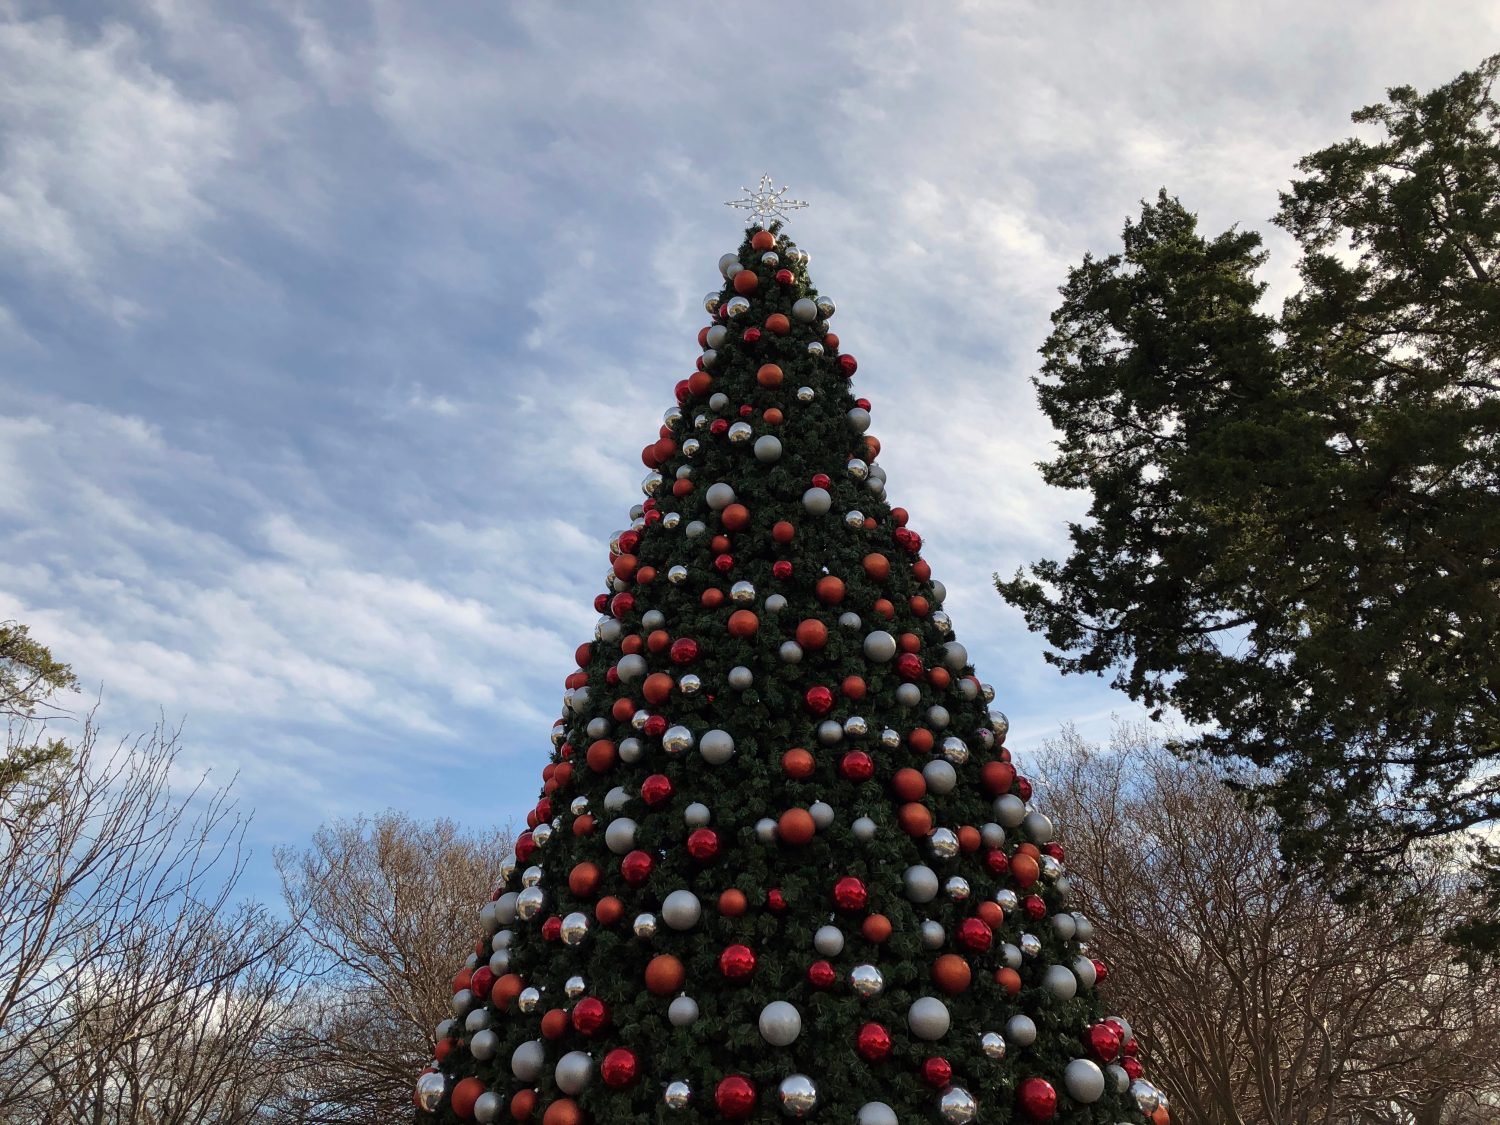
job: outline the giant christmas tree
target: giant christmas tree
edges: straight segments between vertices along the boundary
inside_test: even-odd
[[[1070,909],[1063,851],[1003,745],[1007,724],[967,660],[905,511],[888,505],[868,404],[848,389],[857,364],[828,326],[835,306],[809,283],[806,256],[783,233],[769,192],[738,251],[719,260],[725,286],[708,296],[697,364],[645,451],[645,498],[612,543],[594,640],[579,647],[539,798],[477,924],[475,954],[454,979],[453,1014],[439,1026],[436,1060],[417,1080],[418,1121],[707,1122],[806,1118],[841,1124],[1165,1121],[1157,1092],[1143,1080],[1128,1024],[1104,1016],[1094,989],[1106,970],[1084,952],[1091,925]]]

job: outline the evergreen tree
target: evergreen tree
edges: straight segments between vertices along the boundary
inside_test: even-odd
[[[454,980],[453,1016],[439,1025],[435,1064],[416,1083],[420,1121],[705,1122],[801,1118],[871,1125],[910,1121],[1164,1122],[1166,1111],[1142,1072],[1127,1022],[1104,1017],[1095,988],[1106,968],[1085,955],[1091,924],[1071,910],[1062,849],[1003,745],[1007,724],[969,664],[904,510],[888,506],[868,405],[848,389],[857,365],[827,326],[835,306],[808,283],[805,256],[773,223],[720,260],[725,286],[705,299],[713,323],[698,334],[703,353],[642,459],[650,470],[629,528],[614,536],[595,640],[579,648],[538,801],[482,917],[476,954]]]
[[[58,694],[73,690],[78,686],[70,667],[55,660],[50,649],[31,637],[29,627],[16,621],[0,621],[0,713],[7,725],[6,747],[0,759],[0,804],[8,803],[22,786],[69,760],[70,750],[63,740],[50,736],[44,727],[47,719],[55,716],[48,707]]]
[[[1292,870],[1318,875],[1346,900],[1402,904],[1403,860],[1414,847],[1458,848],[1489,898],[1486,912],[1453,919],[1452,939],[1476,952],[1500,952],[1500,855],[1476,832],[1500,821],[1500,230],[1500,108],[1492,96],[1500,55],[1426,95],[1403,86],[1353,117],[1381,135],[1344,141],[1306,157],[1276,220],[1300,241],[1302,286],[1276,318],[1258,312],[1260,239],[1248,231],[1204,237],[1191,214],[1164,192],[1125,228],[1124,251],[1070,270],[1037,383],[1041,405],[1060,431],[1059,455],[1042,467],[1049,484],[1091,491],[1090,523],[1072,526],[1069,558],[1042,562],[998,587],[1056,649],[1047,658],[1068,672],[1115,672],[1114,684],[1152,707],[1172,706],[1208,730],[1179,748],[1265,769],[1249,792],[1278,819],[1281,849]]]

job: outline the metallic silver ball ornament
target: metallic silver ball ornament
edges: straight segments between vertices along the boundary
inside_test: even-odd
[[[876,966],[867,963],[855,966],[850,972],[850,982],[852,990],[862,998],[867,999],[879,996],[884,990],[884,976]]]
[[[1012,1016],[1007,1022],[1004,1031],[1005,1038],[1009,1043],[1019,1047],[1028,1046],[1035,1042],[1037,1035],[1037,1026],[1030,1017],[1020,1014]]]
[[[803,404],[813,402],[816,397],[816,392],[814,388],[807,386],[800,386],[796,392],[796,399]]]
[[[871,416],[868,411],[860,407],[855,407],[846,412],[846,419],[851,429],[856,433],[864,433],[869,429],[871,422]]]
[[[839,623],[841,627],[852,630],[858,630],[862,628],[862,620],[858,614],[851,611],[844,611],[839,618]]]
[[[418,1108],[430,1112],[436,1111],[447,1091],[447,1079],[441,1072],[431,1071],[422,1074],[418,1077],[415,1090],[415,1098]]]
[[[818,316],[826,320],[832,316],[836,310],[836,306],[832,299],[826,296],[820,296],[816,300],[815,308]]]
[[[1029,933],[1022,933],[1017,941],[1024,957],[1033,958],[1041,954],[1042,948],[1042,943],[1036,935]]]
[[[861,816],[852,823],[851,830],[856,840],[861,843],[868,843],[875,839],[878,832],[878,826],[874,820],[866,816]]]
[[[1000,888],[994,894],[993,899],[1007,914],[1019,909],[1019,897],[1015,891],[1009,888]]]
[[[802,503],[804,510],[810,514],[817,515],[827,514],[831,507],[831,495],[826,489],[819,487],[813,487],[806,490],[802,497]]]
[[[843,726],[837,720],[824,720],[819,725],[817,729],[818,740],[820,744],[829,746],[836,745],[843,740]]]
[[[774,844],[778,838],[778,828],[776,819],[766,817],[758,820],[755,825],[755,832],[758,841],[763,844]]]
[[[996,1061],[1002,1060],[1006,1053],[1006,1040],[1001,1033],[990,1031],[982,1034],[980,1038],[981,1050],[987,1058]]]
[[[819,341],[813,340],[806,343],[806,351],[810,356],[819,357],[825,354],[825,350],[824,345]]]
[[[945,827],[938,827],[931,832],[928,839],[929,849],[935,858],[942,860],[952,859],[957,855],[960,849],[958,837],[952,830]]]
[[[532,985],[521,990],[516,999],[516,1004],[519,1011],[524,1014],[532,1014],[536,1012],[541,1002],[541,991]]]
[[[558,1087],[569,1096],[581,1093],[589,1083],[593,1073],[593,1061],[586,1052],[576,1050],[565,1053],[557,1063],[553,1074]]]
[[[486,1061],[494,1057],[498,1049],[499,1039],[495,1031],[485,1028],[470,1035],[469,1042],[469,1049],[473,1057],[481,1061]]]
[[[862,459],[854,458],[846,461],[846,471],[851,478],[858,480],[865,480],[869,472],[869,465]]]
[[[767,1004],[759,1014],[758,1027],[762,1038],[771,1045],[781,1047],[787,1046],[794,1042],[801,1033],[802,1023],[800,1013],[791,1003],[777,1000]]]
[[[1128,1095],[1141,1113],[1150,1116],[1161,1105],[1162,1099],[1159,1091],[1150,1083],[1142,1079],[1138,1079],[1130,1083]]]
[[[862,1106],[857,1113],[856,1125],[899,1125],[899,1120],[894,1110],[884,1102],[869,1102]]]
[[[643,750],[640,740],[633,737],[628,737],[620,741],[618,749],[620,759],[627,763],[634,763],[640,760]]]
[[[1019,969],[1023,962],[1023,956],[1020,949],[1013,943],[1002,943],[1000,950],[1001,959],[1008,968]]]
[[[1077,979],[1070,968],[1064,965],[1054,964],[1047,967],[1043,980],[1044,986],[1059,999],[1065,1001],[1073,999],[1077,992]]]
[[[951,1021],[949,1010],[943,1001],[935,997],[920,997],[911,1004],[907,1016],[908,1027],[917,1038],[928,1041],[934,1041],[940,1039],[947,1034]]]
[[[644,940],[652,940],[658,932],[658,924],[656,916],[648,911],[636,915],[632,925],[633,932],[637,938]]]
[[[709,347],[717,349],[722,347],[729,338],[729,333],[727,328],[721,324],[715,324],[709,328],[706,334],[706,342]],[[675,408],[669,408],[664,417],[665,424],[672,425],[681,418],[681,411]]]
[[[753,674],[749,668],[742,666],[736,666],[729,671],[727,678],[729,685],[736,690],[745,690],[753,685]]]
[[[732,319],[738,318],[750,310],[751,304],[749,300],[742,296],[737,295],[728,301],[726,307],[727,315]]]
[[[569,805],[570,812],[575,816],[580,815],[589,809],[589,798],[584,795],[578,795],[572,799]]]
[[[539,885],[544,873],[539,865],[533,865],[527,867],[523,872],[521,878],[522,887],[533,887]]]
[[[1061,861],[1050,855],[1043,855],[1038,862],[1040,876],[1043,882],[1051,884],[1063,876],[1065,869]]]
[[[765,608],[768,613],[778,613],[786,607],[787,601],[782,594],[773,594],[766,598],[764,604]]]
[[[1027,814],[1025,803],[1017,794],[1006,793],[996,798],[992,805],[992,812],[998,822],[1006,829],[1011,829],[1019,827]]]
[[[684,889],[671,891],[662,902],[661,911],[662,920],[673,930],[682,931],[690,929],[698,923],[702,914],[702,905],[698,897],[691,891]]]
[[[698,1020],[700,1013],[699,1006],[695,1000],[688,996],[684,995],[673,999],[668,1008],[668,1021],[675,1027],[683,1027],[690,1026]]]
[[[519,917],[524,920],[530,920],[536,917],[542,910],[546,902],[545,892],[539,887],[534,886],[527,888],[519,893],[516,902],[516,910]]]
[[[947,708],[940,705],[934,705],[927,710],[927,718],[930,725],[937,729],[947,728],[951,720],[951,715]]]
[[[1074,938],[1076,931],[1076,924],[1072,915],[1067,913],[1057,913],[1051,919],[1054,931],[1063,941],[1068,941]]]
[[[692,802],[683,810],[684,822],[688,827],[693,828],[705,826],[712,821],[712,813],[708,806],[700,802]]]
[[[972,892],[969,882],[964,878],[957,876],[952,876],[944,884],[944,891],[951,900],[958,902],[967,900]]]
[[[901,737],[899,732],[892,728],[885,728],[880,732],[879,739],[879,744],[881,748],[888,750],[894,750],[899,748],[901,744]]]
[[[517,903],[519,896],[517,892],[510,891],[501,895],[496,902],[496,919],[503,924],[507,924],[517,919]]]
[[[604,801],[605,811],[612,813],[616,813],[626,805],[632,797],[622,786],[614,786],[606,794]]]
[[[843,726],[843,732],[847,737],[861,739],[869,734],[869,723],[864,717],[857,715],[852,715],[845,719]]]
[[[665,752],[673,756],[679,755],[692,748],[694,741],[693,734],[688,727],[681,725],[675,725],[668,728],[662,736],[662,746]]]
[[[700,754],[710,765],[721,765],[729,761],[734,756],[735,746],[733,738],[729,733],[720,729],[714,729],[706,732],[699,741]]]
[[[701,678],[693,673],[684,673],[679,678],[677,685],[680,692],[685,695],[693,695],[700,691],[702,686]]]
[[[1111,1064],[1105,1071],[1107,1081],[1112,1084],[1116,1094],[1125,1094],[1131,1081],[1127,1072],[1117,1064]]]
[[[865,517],[863,513],[857,510],[852,510],[845,513],[844,520],[845,525],[852,529],[860,529],[864,527],[865,521]]]
[[[1074,920],[1077,939],[1082,942],[1090,941],[1094,934],[1094,928],[1092,922],[1081,914],[1074,912],[1072,916]]]
[[[802,323],[810,323],[818,318],[818,307],[816,302],[811,299],[803,297],[794,302],[792,309],[793,318]],[[717,297],[717,293],[712,296]]]
[[[895,656],[897,648],[897,642],[892,634],[884,630],[875,630],[865,636],[863,643],[863,651],[866,658],[877,663],[884,663],[889,661]]]
[[[560,936],[565,945],[576,946],[583,942],[589,931],[590,921],[588,915],[581,912],[572,912],[564,917],[561,924]]]
[[[648,496],[655,496],[660,490],[664,479],[661,474],[653,471],[647,474],[643,479],[641,485],[642,492]]]
[[[813,942],[815,950],[824,957],[834,957],[843,951],[845,940],[842,930],[832,925],[826,925],[821,927],[815,932]]]
[[[952,764],[942,759],[935,759],[930,761],[923,767],[922,772],[929,791],[938,795],[947,795],[957,786],[957,773]]]
[[[922,922],[919,928],[919,936],[925,949],[934,950],[940,948],[946,943],[947,937],[946,931],[941,923],[935,920],[927,919]]]
[[[738,255],[734,253],[725,253],[718,261],[718,269],[727,279],[729,275],[728,271],[732,268],[737,268],[740,266]]]
[[[721,297],[720,292],[715,291],[705,294],[703,301],[703,307],[711,315],[717,313],[720,303]]]
[[[774,251],[765,251],[761,257],[761,262],[768,267],[774,268],[779,265],[780,261],[778,254]]]
[[[668,512],[663,517],[661,522],[664,528],[671,530],[675,529],[682,523],[682,517],[680,513],[676,512]],[[684,445],[688,444],[685,441]]]
[[[792,1074],[783,1079],[778,1087],[778,1098],[784,1115],[793,1118],[802,1118],[811,1114],[817,1103],[817,1086],[811,1078],[803,1074]]]
[[[701,355],[702,362],[705,369],[710,369],[715,365],[719,358],[719,354],[715,349],[708,348],[703,351]]]
[[[932,612],[929,616],[929,620],[940,633],[947,634],[952,632],[952,621],[950,615],[940,609]]]
[[[812,803],[808,808],[810,814],[818,831],[825,831],[834,823],[835,813],[833,807],[826,802],[819,800]]]
[[[767,434],[757,438],[753,446],[753,454],[759,462],[768,464],[778,462],[783,453],[783,447],[780,439],[773,435]]]
[[[504,1107],[504,1103],[499,1094],[493,1091],[485,1090],[475,1101],[473,1109],[474,1119],[482,1125],[493,1125],[501,1120]]]
[[[674,585],[680,585],[686,581],[688,577],[688,571],[686,567],[679,564],[673,566],[668,570],[667,575],[668,581]]]
[[[965,1088],[951,1085],[940,1094],[939,1103],[939,1113],[949,1125],[968,1125],[977,1118],[977,1101]]]
[[[804,654],[802,647],[796,641],[788,640],[782,643],[778,650],[778,655],[783,663],[800,663]]]
[[[1070,1097],[1083,1104],[1089,1104],[1096,1101],[1104,1095],[1106,1083],[1104,1073],[1098,1065],[1091,1060],[1083,1058],[1075,1058],[1068,1063],[1064,1072],[1064,1085]]]
[[[637,829],[637,824],[633,819],[626,817],[618,817],[609,822],[605,830],[605,842],[608,850],[614,854],[623,856],[635,848]]]
[[[897,688],[895,693],[896,701],[903,707],[914,707],[921,701],[921,689],[914,683],[902,683]]]
[[[1042,844],[1052,841],[1054,833],[1054,828],[1050,819],[1045,815],[1035,810],[1027,813],[1023,820],[1022,828],[1030,840],[1037,844]]]
[[[711,510],[720,511],[735,502],[736,496],[734,489],[727,483],[721,481],[710,485],[705,494],[705,500]]]
[[[576,1000],[582,997],[587,990],[586,980],[581,976],[573,975],[566,979],[564,986],[564,994],[568,1000]]]
[[[741,580],[732,584],[729,594],[730,601],[739,605],[753,604],[756,596],[755,586],[749,581]]]
[[[911,902],[924,903],[932,901],[937,895],[939,888],[938,876],[926,865],[914,865],[907,868],[903,874],[903,888],[906,896]]]
[[[675,1080],[668,1083],[663,1094],[663,1102],[668,1109],[675,1110],[686,1110],[692,1103],[692,1093],[690,1084],[684,1080]]]
[[[545,1046],[542,1040],[533,1040],[520,1043],[511,1054],[511,1069],[514,1076],[522,1082],[530,1082],[539,1077],[546,1058]]]
[[[742,444],[749,441],[753,435],[753,427],[748,423],[740,421],[731,424],[727,432],[727,439],[734,444]]]
[[[970,751],[964,740],[955,736],[948,736],[943,739],[940,752],[943,759],[955,765],[962,765],[968,762],[970,755]]]

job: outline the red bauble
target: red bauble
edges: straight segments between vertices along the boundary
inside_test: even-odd
[[[746,296],[755,293],[759,283],[759,279],[755,271],[751,269],[743,269],[735,273],[732,286],[738,295]]]
[[[879,1023],[870,1022],[865,1024],[859,1029],[856,1039],[856,1048],[859,1054],[868,1061],[881,1061],[891,1054],[892,1042],[889,1031]]]
[[[834,697],[831,689],[822,685],[816,685],[807,689],[805,696],[805,704],[808,711],[815,716],[825,715],[832,709],[834,702]]]
[[[1128,1039],[1123,1040],[1122,1049],[1123,1053],[1128,1056],[1136,1056],[1139,1050],[1139,1041],[1133,1034]]]
[[[1039,1120],[1050,1120],[1055,1116],[1057,1104],[1057,1093],[1053,1086],[1043,1078],[1031,1077],[1023,1081],[1019,1089],[1018,1100],[1023,1111],[1033,1118]]]
[[[1109,974],[1109,969],[1107,964],[1101,960],[1096,958],[1092,960],[1096,975],[1096,984],[1102,984],[1107,978]]]
[[[1064,850],[1060,844],[1054,841],[1043,845],[1042,850],[1044,854],[1061,862],[1065,860]]]
[[[986,790],[994,796],[1008,793],[1016,777],[1016,771],[1009,763],[998,761],[988,761],[981,767],[981,780]]]
[[[831,963],[825,960],[819,960],[808,967],[807,976],[810,984],[822,991],[832,987],[837,979],[837,974]]]
[[[791,577],[794,569],[792,563],[787,560],[777,560],[773,565],[772,570],[773,576],[781,581]]]
[[[635,1053],[629,1049],[621,1047],[608,1052],[600,1064],[600,1075],[606,1086],[615,1089],[625,1088],[634,1083],[639,1074],[639,1062]]]
[[[487,996],[494,984],[495,976],[487,965],[475,970],[471,978],[469,988],[475,997],[482,998]]]
[[[1143,1067],[1137,1058],[1127,1056],[1122,1059],[1120,1064],[1132,1081],[1138,1080],[1143,1075]]]
[[[718,418],[713,421],[710,425],[710,433],[716,436],[721,436],[725,434],[729,427],[729,423],[726,419]]]
[[[641,784],[641,797],[649,807],[659,807],[670,799],[674,791],[673,782],[664,774],[654,774],[647,777]]]
[[[789,285],[793,283],[794,279],[793,273],[788,269],[783,268],[776,271],[775,275],[775,280],[782,285]]]
[[[1036,895],[1029,895],[1022,901],[1022,908],[1027,917],[1034,921],[1039,921],[1047,915],[1047,907],[1043,899]]]
[[[1101,1063],[1110,1063],[1118,1056],[1121,1045],[1121,1036],[1117,1028],[1109,1024],[1099,1023],[1090,1026],[1086,1031],[1085,1038],[1089,1049]]]
[[[897,657],[895,665],[898,676],[904,681],[914,682],[922,679],[924,675],[924,668],[920,657],[913,653],[903,653]]]
[[[977,952],[984,952],[991,948],[993,941],[993,932],[990,926],[978,917],[967,917],[960,923],[957,933],[957,942],[965,948]]]
[[[652,738],[660,738],[666,731],[668,725],[664,715],[652,714],[647,717],[643,726],[643,733]]]
[[[852,376],[856,371],[858,366],[857,361],[853,355],[843,354],[838,357],[838,365],[841,372],[846,378]]]
[[[773,888],[767,892],[767,908],[771,913],[779,916],[785,913],[787,908],[787,900],[780,888]]]
[[[753,326],[747,328],[742,335],[742,338],[745,343],[753,345],[759,342],[762,337],[762,329]]]
[[[860,781],[869,780],[874,774],[874,762],[866,752],[857,750],[847,753],[841,758],[839,768],[841,776],[849,780]]]
[[[460,1080],[455,1086],[450,1097],[450,1105],[455,1115],[464,1120],[471,1120],[474,1115],[475,1102],[486,1090],[482,1080],[472,1076]]]
[[[541,935],[545,941],[552,942],[560,941],[562,920],[560,916],[554,914],[545,920],[541,929]]]
[[[722,573],[727,573],[733,569],[734,564],[734,560],[732,556],[726,553],[716,556],[713,563],[715,569]]]
[[[734,944],[723,950],[718,961],[723,975],[731,979],[746,979],[754,972],[757,961],[756,955],[748,946],[741,944]]]
[[[830,486],[831,480],[827,474],[817,473],[811,479],[811,487],[827,489]]]
[[[866,907],[868,900],[868,892],[864,883],[858,877],[846,876],[837,881],[833,889],[833,897],[838,908],[846,910],[860,910]]]
[[[706,827],[700,827],[690,833],[687,842],[687,848],[690,854],[694,859],[704,862],[714,859],[718,855],[720,848],[720,840],[716,831]]]
[[[1017,794],[1024,801],[1029,801],[1033,794],[1033,789],[1029,780],[1023,777],[1017,777],[1015,785]]]
[[[648,880],[654,868],[654,858],[643,850],[637,849],[627,854],[621,861],[621,874],[626,883],[633,887],[639,887]]]
[[[689,664],[699,657],[699,645],[695,639],[683,637],[673,642],[670,648],[670,660],[676,664]]]
[[[606,1005],[596,997],[583,997],[574,1007],[571,1014],[571,1021],[574,1029],[586,1036],[593,1036],[606,1027],[610,1021],[610,1013]]]
[[[610,611],[615,618],[620,619],[627,615],[634,608],[635,600],[633,595],[628,592],[623,592],[615,595],[609,603]]]
[[[1004,852],[998,849],[991,849],[986,854],[984,858],[985,867],[991,874],[1002,875],[1010,870],[1010,861]]]
[[[930,1057],[922,1064],[922,1074],[924,1082],[930,1086],[939,1089],[949,1084],[953,1073],[951,1064],[945,1059],[941,1057]]]
[[[608,610],[609,602],[609,595],[606,593],[602,593],[595,596],[594,603],[595,612],[604,613]]]
[[[743,1076],[733,1075],[721,1080],[715,1088],[715,1104],[721,1114],[732,1120],[748,1117],[755,1105],[757,1095],[755,1085]]]
[[[534,838],[530,832],[524,832],[516,839],[515,850],[518,862],[523,863],[529,860],[535,852],[537,847]]]

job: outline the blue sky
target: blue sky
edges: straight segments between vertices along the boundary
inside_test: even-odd
[[[1051,439],[1028,382],[1064,270],[1088,249],[1108,253],[1136,202],[1166,184],[1215,231],[1235,222],[1267,232],[1274,296],[1295,279],[1287,240],[1266,222],[1298,156],[1349,133],[1347,114],[1397,82],[1429,87],[1476,63],[1500,38],[1493,3],[857,4],[244,3],[207,0],[62,4],[0,3],[0,615],[25,620],[104,697],[103,724],[115,736],[165,716],[185,721],[184,771],[229,778],[256,814],[251,888],[269,887],[269,845],[302,842],[322,820],[390,807],[477,823],[510,820],[531,803],[574,646],[591,635],[607,540],[639,496],[639,454],[695,356],[702,297],[742,230],[723,202],[767,170],[813,205],[791,224],[819,287],[839,301],[836,330],[861,363],[856,388],[872,400],[893,502],[909,508],[958,629],[1024,750],[1071,720],[1093,735],[1136,708],[1098,681],[1058,677],[989,577],[1060,549],[1084,499],[1045,490],[1034,468]]]

